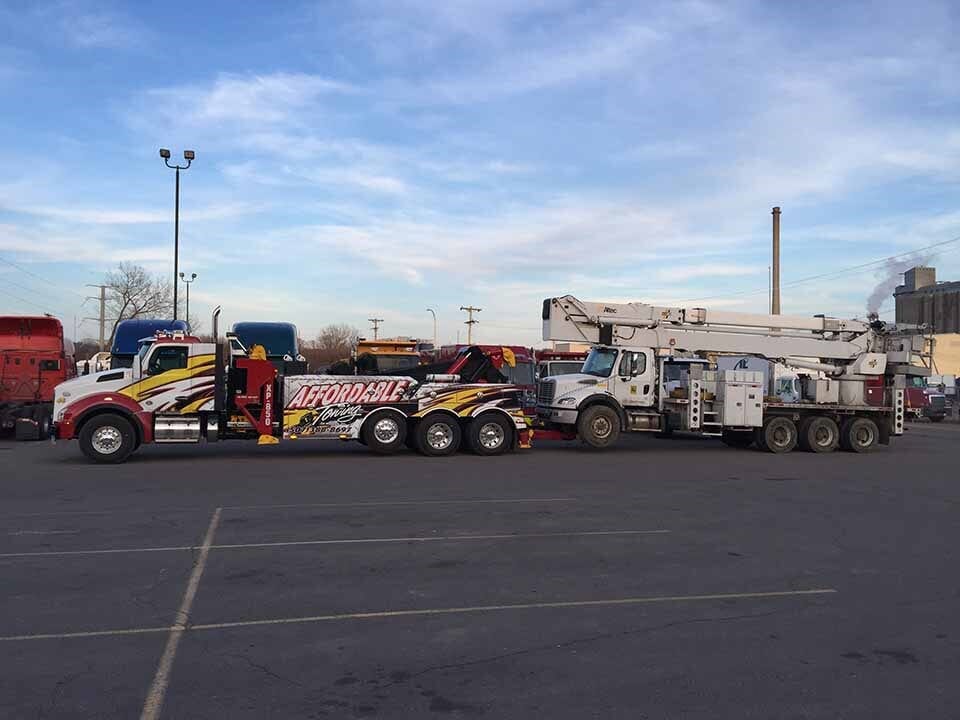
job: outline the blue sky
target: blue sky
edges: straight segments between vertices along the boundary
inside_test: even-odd
[[[459,305],[480,305],[478,339],[487,342],[537,342],[541,298],[568,293],[595,300],[641,300],[763,312],[766,305],[771,205],[783,206],[783,283],[821,274],[960,237],[960,11],[955,3],[602,2],[478,0],[296,3],[164,2],[161,10],[141,2],[0,2],[0,148],[0,313],[51,311],[72,323],[95,309],[78,305],[105,270],[126,259],[171,274],[173,177],[156,154],[159,147],[196,150],[197,162],[182,178],[181,270],[200,274],[191,294],[196,315],[222,303],[226,320],[293,320],[307,338],[327,323],[382,317],[386,334],[432,335],[428,306],[438,310],[441,340],[452,341],[464,318]],[[863,316],[866,297],[888,269],[875,267],[784,287],[783,312]],[[960,242],[925,257],[943,279],[960,279]]]

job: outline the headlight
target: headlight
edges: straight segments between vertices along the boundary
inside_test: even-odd
[[[576,398],[569,397],[571,398],[563,398],[558,401],[559,405],[567,406],[576,405]]]

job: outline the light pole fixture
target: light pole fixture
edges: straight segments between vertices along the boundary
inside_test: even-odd
[[[426,311],[430,312],[433,317],[433,338],[434,348],[438,350],[438,340],[437,321],[437,317],[435,311],[431,308],[426,308]]]
[[[185,150],[183,156],[186,161],[186,165],[182,166],[177,164],[171,165],[170,160],[171,154],[169,149],[161,148],[159,151],[160,156],[164,161],[167,167],[176,171],[175,190],[175,230],[174,263],[173,304],[173,320],[177,320],[178,306],[178,258],[179,236],[179,208],[180,170],[188,169],[195,158],[195,152],[191,150]]]
[[[191,273],[190,278],[186,278],[185,273],[179,272],[179,278],[186,284],[186,311],[185,315],[188,331],[192,332],[192,330],[189,312],[190,294],[190,284],[197,279],[197,273]]]

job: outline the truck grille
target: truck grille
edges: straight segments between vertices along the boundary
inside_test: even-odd
[[[539,382],[537,399],[538,405],[550,405],[554,399],[556,391],[556,381],[552,379],[544,379]]]
[[[930,409],[936,411],[943,411],[946,406],[946,399],[944,395],[930,395],[929,398]]]

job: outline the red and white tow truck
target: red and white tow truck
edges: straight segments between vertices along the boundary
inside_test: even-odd
[[[428,377],[422,382],[407,376],[282,375],[257,347],[247,355],[223,343],[209,343],[181,333],[159,335],[154,343],[145,345],[132,367],[91,374],[57,385],[53,411],[57,439],[77,439],[82,451],[95,462],[122,462],[143,443],[195,443],[200,440],[253,439],[264,445],[286,440],[319,439],[357,440],[378,453],[390,453],[405,445],[431,456],[451,455],[463,444],[480,455],[498,455],[517,446],[528,447],[530,434],[522,409],[522,389],[512,384],[462,383],[457,376]]]

